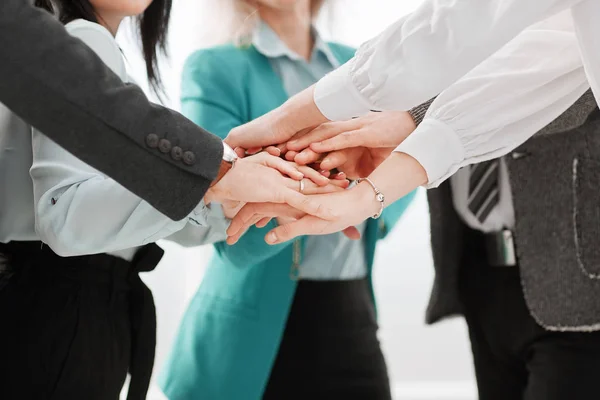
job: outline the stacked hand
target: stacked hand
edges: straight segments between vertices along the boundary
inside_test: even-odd
[[[320,112],[312,99],[311,87],[277,109],[247,124],[232,130],[226,141],[230,146],[253,153],[263,149],[267,151],[238,161],[257,164],[242,171],[234,172],[238,165],[223,178],[224,187],[230,187],[227,182],[240,179],[245,182],[234,191],[221,189],[215,186],[217,197],[243,199],[244,205],[239,204],[234,211],[235,216],[228,230],[228,243],[235,243],[248,227],[253,225],[264,226],[272,218],[278,218],[279,226],[266,235],[267,242],[273,244],[289,240],[299,235],[326,234],[343,231],[352,238],[358,238],[358,232],[352,227],[378,212],[381,206],[371,186],[364,182],[347,191],[346,177],[353,179],[369,176],[386,196],[386,206],[428,181],[426,173],[415,159],[403,153],[392,152],[415,128],[415,123],[407,112],[375,112],[349,121],[329,122]],[[311,189],[298,193],[300,174],[310,179]],[[269,173],[257,167],[272,168]]]

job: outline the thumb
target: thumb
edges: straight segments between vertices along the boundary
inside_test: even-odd
[[[326,220],[331,220],[335,218],[333,210],[321,203],[314,197],[310,196],[306,196],[296,191],[285,187],[283,194],[283,202],[288,204],[290,206],[307,214]]]
[[[344,132],[338,135],[322,141],[311,144],[310,147],[313,151],[320,153],[329,152],[349,148],[363,146],[367,147],[369,138],[364,135],[364,131],[360,129],[356,130]]]

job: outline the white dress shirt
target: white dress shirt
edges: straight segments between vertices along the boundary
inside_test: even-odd
[[[108,253],[130,260],[139,246],[150,243],[177,233],[172,239],[185,245],[200,244],[226,239],[225,229],[228,225],[220,207],[206,207],[202,202],[188,218],[181,221],[173,221],[157,211],[147,203],[114,181],[72,155],[38,131],[34,130],[29,151],[33,150],[33,158],[30,173],[33,183],[33,201],[31,212],[35,211],[35,226],[38,237],[60,255],[67,256],[101,253]],[[67,30],[91,47],[108,66],[124,80],[128,80],[125,65],[119,47],[110,33],[100,25],[82,20],[77,20],[67,25]]]
[[[385,30],[382,34],[361,46],[355,58],[320,81],[315,88],[315,102],[326,117],[333,120],[347,119],[374,110],[409,109],[441,93],[427,119],[419,127],[397,150],[415,157],[427,171],[430,187],[434,187],[465,165],[501,156],[520,144],[564,111],[591,85],[595,95],[599,99],[600,53],[600,1],[590,0],[426,0],[420,8]],[[571,14],[573,23],[570,28],[548,28],[548,18],[566,21]],[[527,51],[518,51],[528,42]]]

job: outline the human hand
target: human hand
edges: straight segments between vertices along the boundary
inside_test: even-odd
[[[228,243],[235,243],[243,231],[249,226],[274,215],[285,215],[295,218],[292,222],[278,227],[267,234],[266,241],[270,244],[275,244],[291,240],[300,235],[317,235],[333,233],[342,230],[346,233],[353,233],[351,227],[380,211],[381,203],[376,200],[375,193],[368,183],[363,182],[353,188],[342,192],[310,197],[317,201],[324,207],[331,210],[330,218],[315,218],[310,215],[303,216],[300,212],[284,205],[276,204],[247,204],[236,216],[232,221],[228,230]],[[423,168],[416,159],[404,153],[393,152],[369,177],[385,196],[385,206],[393,203],[413,190],[427,182],[427,174]]]
[[[359,239],[361,234],[353,227],[379,211],[380,203],[376,200],[371,187],[361,183],[354,188],[340,192],[323,195],[310,196],[318,201],[325,207],[334,211],[330,219],[313,218],[299,210],[283,204],[254,203],[245,205],[232,221],[227,231],[228,236],[227,243],[232,244],[236,243],[244,232],[253,225],[264,226],[264,221],[274,217],[280,221],[279,227],[269,233],[266,238],[267,243],[274,244],[289,240],[301,234],[311,234],[320,235],[343,231],[349,237],[353,239]],[[287,238],[281,240],[273,239],[273,232],[276,236],[282,228],[285,234],[280,238]],[[301,229],[309,230],[305,233],[298,233]],[[314,223],[314,226],[307,226]]]
[[[302,151],[308,148],[317,153],[326,153],[343,149],[356,147],[383,148],[396,147],[410,135],[416,128],[415,122],[407,111],[385,111],[383,112],[373,112],[361,117],[346,121],[327,122],[304,134],[299,134],[286,143],[287,149],[293,151]]]
[[[286,203],[309,214],[321,214],[328,215],[328,211],[305,196],[305,194],[329,193],[333,191],[345,189],[348,185],[348,181],[330,180],[308,166],[299,166],[266,153],[261,153],[238,160],[233,168],[215,185],[208,191],[204,201],[208,204],[213,201],[220,203],[230,202],[234,201],[243,203],[254,202]],[[235,207],[229,205],[228,212],[232,213]],[[303,193],[299,193],[301,188]]]
[[[229,145],[233,148],[240,147],[244,149],[254,149],[253,154],[259,148],[285,142],[299,132],[309,130],[323,123],[328,121],[319,110],[314,101],[314,87],[312,86],[292,97],[281,106],[274,110],[246,124],[231,130],[225,141]]]
[[[286,152],[286,159],[294,161],[301,165],[319,162],[319,169],[325,171],[335,169],[345,172],[350,179],[354,179],[367,176],[385,160],[391,153],[415,128],[415,124],[411,116],[406,112],[388,111],[377,113],[373,112],[365,116],[348,121],[332,122],[323,124],[312,131],[303,135],[296,135],[294,139],[281,146]]]

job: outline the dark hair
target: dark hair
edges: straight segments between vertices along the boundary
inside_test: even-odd
[[[153,0],[143,14],[137,17],[137,21],[138,29],[141,40],[141,47],[146,65],[146,71],[150,84],[154,91],[158,94],[163,91],[160,76],[158,72],[158,53],[159,51],[166,55],[166,42],[172,4],[172,0]],[[35,5],[57,15],[62,24],[66,24],[76,19],[84,19],[89,21],[99,23],[94,9],[89,0],[35,0]]]

